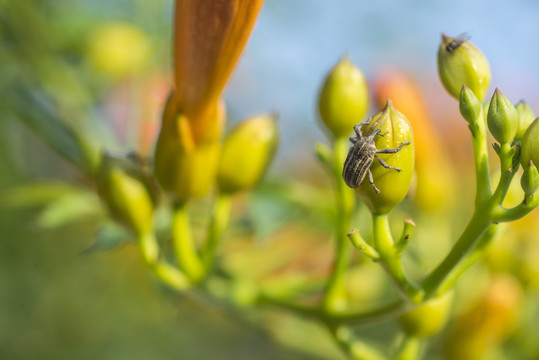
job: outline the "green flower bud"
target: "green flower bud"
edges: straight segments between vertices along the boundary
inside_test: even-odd
[[[521,186],[524,191],[526,196],[529,196],[535,193],[539,187],[539,172],[534,164],[532,160],[530,160],[527,166],[525,166],[523,174],[521,178]]]
[[[453,297],[453,293],[449,292],[440,297],[429,300],[423,304],[403,315],[399,319],[400,324],[408,335],[415,336],[421,338],[427,337],[437,333],[447,324],[451,307]]]
[[[516,140],[521,140],[524,134],[528,128],[535,118],[533,111],[529,105],[522,99],[515,107],[519,115],[519,125],[518,130],[515,137]]]
[[[224,107],[220,106],[212,123],[212,127],[201,141],[195,142],[190,123],[186,117],[182,115],[175,116],[165,109],[165,113],[162,126],[156,146],[154,161],[154,173],[162,188],[174,196],[176,201],[183,202],[193,198],[199,198],[204,196],[208,193],[215,181],[220,151],[220,144],[219,140],[220,128],[224,118]]]
[[[152,218],[156,200],[155,194],[155,187],[149,175],[144,173],[144,170],[128,160],[117,158],[104,154],[101,163],[97,176],[97,181],[98,191],[101,197],[106,204],[113,218],[131,229],[137,234],[145,234],[151,230],[152,226]]]
[[[471,89],[479,100],[482,102],[486,94],[491,78],[490,68],[487,60],[481,51],[475,46],[467,40],[467,36],[463,35],[455,38],[442,34],[442,41],[439,48],[438,55],[438,71],[441,82],[448,93],[456,99],[459,99],[460,92],[463,85],[465,85]]]
[[[501,143],[510,142],[514,139],[519,126],[519,116],[517,111],[510,101],[497,89],[496,89],[490,103],[487,116],[487,121],[488,127],[491,133],[496,140]]]
[[[242,122],[231,131],[226,138],[222,149],[222,153],[217,176],[217,180],[219,189],[224,192],[231,193],[254,187],[263,176],[271,161],[275,153],[278,142],[278,130],[275,116],[256,116]]]
[[[348,136],[351,132],[355,124],[359,122],[367,113],[369,106],[369,94],[367,82],[361,70],[351,62],[346,55],[330,72],[326,78],[320,92],[318,103],[320,115],[323,123],[334,137],[339,137]]]
[[[374,183],[381,193],[377,194],[366,177],[357,190],[360,197],[374,214],[386,214],[404,199],[409,189],[414,168],[415,150],[411,125],[404,115],[395,109],[389,99],[387,104],[383,110],[372,117],[369,124],[363,126],[362,131],[364,137],[371,133],[371,128],[380,130],[380,135],[375,136],[374,140],[377,150],[390,149],[397,149],[402,143],[410,142],[402,147],[399,152],[388,154],[377,154],[381,159],[390,166],[400,168],[401,172],[393,169],[387,169],[375,158],[370,169],[373,175]]]
[[[477,98],[471,89],[464,85],[463,84],[460,94],[459,108],[461,114],[466,121],[470,123],[476,122],[482,112],[483,105],[481,103]]]
[[[522,139],[521,146],[521,163],[524,167],[529,164],[530,160],[535,164],[539,164],[539,117],[533,121],[524,134]]]

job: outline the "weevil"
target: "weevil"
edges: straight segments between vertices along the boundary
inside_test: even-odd
[[[377,150],[374,140],[375,136],[385,136],[388,132],[381,134],[381,129],[373,129],[374,125],[371,128],[371,133],[367,136],[363,136],[361,132],[361,127],[370,123],[370,119],[362,123],[357,124],[353,127],[357,137],[349,137],[353,145],[350,149],[344,164],[342,176],[346,184],[351,188],[358,188],[367,174],[369,182],[372,186],[378,195],[381,191],[375,186],[370,168],[375,157],[382,166],[388,169],[392,169],[399,172],[403,170],[396,167],[390,166],[375,154],[387,154],[396,153],[400,151],[404,145],[410,145],[409,141],[401,143],[397,149],[387,149]]]

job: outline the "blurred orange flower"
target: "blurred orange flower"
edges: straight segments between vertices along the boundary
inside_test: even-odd
[[[178,112],[182,113],[189,121],[195,142],[200,142],[215,113],[219,97],[245,45],[264,0],[176,0],[174,19],[174,73],[175,87],[174,104]]]

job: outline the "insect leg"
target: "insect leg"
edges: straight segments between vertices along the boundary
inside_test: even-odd
[[[377,150],[376,153],[388,154],[392,153],[396,153],[400,151],[404,145],[408,145],[411,143],[408,141],[401,143],[397,149],[387,149]]]
[[[388,169],[393,169],[401,173],[402,169],[396,167],[390,166],[382,160],[382,159],[375,155],[375,157],[379,162],[382,166]]]
[[[380,190],[375,186],[372,173],[369,168],[368,170],[368,178],[369,182],[372,186],[377,194],[381,193],[380,192]]]
[[[382,134],[379,133],[378,135],[382,137],[384,137],[387,133],[388,135],[389,131],[387,131]]]
[[[354,144],[355,144],[359,141],[354,137],[350,137],[349,140]]]

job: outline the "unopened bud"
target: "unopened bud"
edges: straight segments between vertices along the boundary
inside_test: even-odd
[[[274,156],[278,142],[278,131],[275,116],[256,116],[242,122],[231,131],[226,138],[223,147],[217,176],[217,180],[220,191],[231,193],[251,188],[257,184],[264,174]]]
[[[450,95],[457,99],[459,99],[461,89],[464,84],[471,89],[482,103],[489,85],[491,76],[489,64],[483,53],[478,48],[468,41],[468,36],[464,35],[453,38],[442,34],[442,41],[439,48],[438,55],[438,70],[441,82]]]
[[[475,95],[472,90],[465,85],[463,85],[460,93],[460,97],[459,106],[460,112],[464,119],[469,123],[472,123],[478,120],[483,121],[480,117],[482,110],[482,105]]]
[[[415,151],[412,128],[405,116],[394,108],[389,99],[383,110],[372,117],[369,124],[363,126],[362,131],[365,137],[373,131],[379,129],[380,133],[374,137],[375,145],[377,150],[392,149],[401,149],[397,152],[376,155],[389,166],[397,168],[401,171],[384,167],[375,157],[370,168],[375,186],[380,190],[378,194],[369,182],[367,175],[357,190],[359,195],[373,213],[380,214],[387,213],[404,199],[409,189],[412,176],[414,169]]]
[[[522,139],[521,146],[521,164],[524,166],[528,165],[531,160],[535,164],[539,164],[539,117],[533,121],[524,134]]]
[[[447,322],[449,317],[453,296],[452,291],[437,298],[432,299],[403,315],[398,320],[408,335],[423,338],[435,334],[443,329]]]
[[[354,125],[359,122],[366,114],[369,107],[369,93],[366,80],[360,69],[351,62],[349,58],[345,56],[341,60],[330,72],[326,78],[320,92],[318,103],[320,115],[323,123],[327,129],[331,132],[334,137],[339,137],[348,136],[351,132]]]
[[[151,230],[152,226],[152,220],[155,202],[155,188],[147,174],[144,174],[142,170],[128,160],[117,158],[104,154],[97,177],[98,192],[103,200],[107,205],[113,218],[130,228],[137,234],[145,234]]]
[[[514,139],[519,126],[519,116],[517,111],[510,101],[497,89],[496,90],[490,102],[487,118],[487,122],[489,130],[494,138],[501,143],[511,142]]]
[[[527,129],[534,120],[535,116],[530,106],[522,99],[515,107],[519,115],[519,125],[518,130],[515,137],[516,140],[521,140],[523,136]]]
[[[521,186],[524,191],[526,196],[529,196],[535,193],[539,187],[539,172],[531,159],[524,169],[524,172],[521,178]]]

